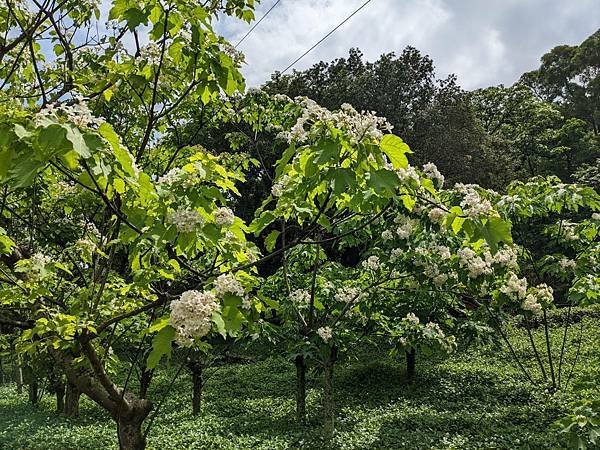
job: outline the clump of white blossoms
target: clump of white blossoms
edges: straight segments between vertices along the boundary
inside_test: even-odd
[[[140,49],[140,55],[138,59],[145,60],[147,64],[152,65],[159,65],[161,58],[162,51],[161,46],[154,42],[150,42],[146,45]],[[166,51],[163,57],[163,58],[167,57]]]
[[[415,181],[420,182],[420,177],[416,170],[413,166],[409,166],[405,169],[403,168],[399,168],[395,171],[397,175],[401,182],[407,182],[411,180]]]
[[[554,299],[553,294],[553,289],[549,286],[545,284],[540,284],[537,286],[530,289],[522,305],[522,308],[531,312],[534,314],[538,314],[551,305]]]
[[[403,252],[404,251],[400,248],[394,248],[393,250],[392,248],[390,255],[390,259],[389,257],[390,262],[395,262],[400,256]]]
[[[436,223],[441,224],[443,223],[447,215],[446,211],[440,208],[436,208],[438,207],[432,209],[429,213],[429,218],[432,222]]]
[[[195,290],[191,290],[183,293],[179,298],[172,301],[170,305],[171,311],[170,320],[170,324],[176,331],[175,341],[180,345],[188,347],[192,345],[195,339],[200,338],[208,334],[212,327],[212,317],[213,313],[219,311],[220,305],[217,303],[215,295],[209,291],[200,292]]]
[[[286,188],[286,187],[290,180],[290,177],[287,175],[283,175],[283,176],[279,178],[277,182],[272,186],[271,190],[271,194],[277,198],[282,196]]]
[[[363,268],[367,270],[373,271],[377,271],[380,267],[381,266],[380,262],[379,257],[375,255],[371,255],[365,260],[362,263]]]
[[[245,290],[243,286],[233,275],[229,274],[223,274],[215,279],[214,285],[217,295],[221,297],[228,293],[242,297],[244,296]]]
[[[303,289],[297,289],[293,291],[292,291],[289,296],[290,300],[296,304],[302,305],[304,304],[308,304],[310,301],[311,296],[309,292],[307,290]]]
[[[403,320],[416,325],[420,323],[420,322],[419,318],[413,313],[411,312],[406,315],[406,316]]]
[[[69,121],[81,128],[88,129],[95,129],[104,123],[104,119],[94,116],[88,106],[86,101],[80,96],[75,96],[73,104],[64,103],[58,104],[48,104],[37,113],[37,118],[39,119],[50,116],[64,116]]]
[[[322,340],[326,343],[328,343],[331,339],[333,335],[332,330],[330,327],[320,327],[317,331],[317,333]]]
[[[558,263],[561,269],[564,270],[571,270],[575,268],[577,264],[576,261],[564,257],[560,259]]]
[[[444,176],[440,173],[435,164],[429,162],[423,166],[423,171],[427,178],[432,180],[436,180],[440,189],[443,185],[445,180]]]
[[[48,265],[53,262],[52,258],[42,253],[38,252],[36,252],[31,256],[30,261],[32,265],[38,267],[42,267],[42,268]]]
[[[345,286],[339,289],[338,289],[335,295],[335,300],[345,303],[350,303],[354,301],[359,298],[361,292],[359,288]]]
[[[390,230],[384,230],[381,235],[382,239],[387,241],[388,240],[392,240],[394,236],[393,232]]]
[[[294,102],[302,108],[302,113],[289,132],[282,132],[277,136],[290,142],[305,143],[315,131],[312,126],[316,123],[323,124],[331,124],[335,127],[345,130],[352,144],[356,144],[364,140],[378,141],[383,137],[384,131],[391,131],[392,127],[386,119],[378,116],[372,111],[366,111],[358,112],[348,103],[341,105],[340,111],[332,112],[306,97],[295,97]]]
[[[235,215],[231,209],[227,207],[218,207],[213,213],[214,218],[217,225],[227,227],[233,225],[235,219]]]
[[[464,193],[464,197],[460,204],[465,215],[472,218],[476,218],[487,215],[493,207],[488,200],[483,198],[474,188],[468,185],[463,185],[458,188]]]
[[[510,297],[511,299],[516,300],[525,298],[527,291],[527,282],[526,278],[519,279],[515,273],[510,273],[509,279],[507,281],[505,285],[500,288],[500,291]]]
[[[490,274],[492,271],[488,264],[471,249],[466,247],[458,250],[457,254],[459,258],[459,266],[468,269],[468,274],[470,278],[476,278],[484,274]]]
[[[595,221],[600,221],[600,213],[596,212],[591,215],[591,219]]]
[[[167,221],[175,226],[179,232],[192,232],[199,226],[203,226],[204,220],[198,211],[188,208],[180,208],[170,213],[167,217]]]
[[[414,219],[410,219],[407,217],[402,215],[398,215],[393,221],[400,226],[396,229],[396,233],[400,239],[404,240],[408,238],[411,234],[415,228],[418,222]]]
[[[518,267],[517,258],[517,254],[512,247],[503,247],[496,252],[491,258],[488,262],[490,263],[497,264],[501,266],[514,269]]]
[[[232,45],[229,42],[225,41],[219,44],[220,50],[232,59],[233,63],[237,66],[239,66],[245,62],[245,58],[243,53],[239,51]]]

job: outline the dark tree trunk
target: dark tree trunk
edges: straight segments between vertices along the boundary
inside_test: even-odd
[[[35,405],[38,403],[39,399],[39,386],[37,380],[32,380],[29,384],[28,386],[29,400],[31,404]]]
[[[153,370],[143,370],[140,379],[140,398],[146,398],[147,396],[148,390],[152,380],[153,374]]]
[[[146,446],[146,440],[142,430],[142,425],[149,413],[151,409],[148,402],[139,400],[137,401],[133,401],[134,407],[128,414],[123,414],[117,418],[117,422],[119,445],[120,450],[144,450]]]
[[[416,372],[416,351],[414,348],[409,351],[405,351],[406,359],[406,375],[408,383],[412,383],[414,380]]]
[[[326,359],[324,364],[323,393],[324,428],[325,438],[329,440],[333,438],[334,430],[334,419],[335,413],[334,394],[333,379],[334,365],[337,358],[337,347],[332,347],[329,355]]]
[[[298,422],[304,423],[306,418],[306,363],[303,355],[299,355],[295,357],[296,377],[296,418]]]
[[[64,412],[67,417],[77,417],[79,414],[79,407],[80,397],[81,393],[77,387],[69,382],[68,381],[66,391],[66,396],[65,407]]]
[[[62,379],[63,378],[59,378],[53,381],[53,387],[56,398],[56,410],[57,414],[62,414],[65,410],[65,384]]]
[[[188,367],[191,373],[192,379],[192,409],[193,415],[199,415],[201,411],[202,401],[202,394],[204,382],[203,375],[204,363],[200,355],[198,355],[193,359],[188,362]]]

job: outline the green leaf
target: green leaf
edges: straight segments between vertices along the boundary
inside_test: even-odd
[[[175,335],[175,330],[172,326],[168,325],[159,331],[159,333],[153,338],[152,345],[152,349],[147,360],[147,369],[154,369],[159,363],[163,356],[166,356],[170,360],[172,349],[172,345]]]
[[[275,247],[278,238],[280,234],[280,231],[276,230],[272,230],[265,239],[265,244],[267,251],[272,252]]]
[[[348,168],[337,168],[332,171],[333,175],[334,187],[334,195],[338,195],[348,190],[352,187],[356,187],[356,178],[353,170]]]
[[[376,192],[380,193],[386,190],[393,192],[399,184],[399,180],[397,175],[393,172],[385,169],[381,169],[377,171],[372,173],[371,173],[368,181],[368,185],[373,188]]]
[[[386,134],[382,139],[380,145],[381,150],[386,154],[395,169],[403,168],[404,169],[408,167],[408,160],[405,153],[412,153],[408,145],[399,137],[392,134]]]

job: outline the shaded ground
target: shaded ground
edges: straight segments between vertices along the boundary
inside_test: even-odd
[[[540,389],[531,389],[504,350],[490,347],[458,354],[447,360],[421,360],[418,366],[418,381],[412,385],[404,383],[401,365],[375,352],[365,354],[357,361],[344,363],[336,372],[337,432],[331,447],[346,449],[435,448],[556,448],[562,446],[556,435],[549,431],[550,425],[564,413],[569,392],[551,396]],[[294,422],[294,367],[282,358],[272,357],[253,364],[224,366],[206,384],[202,417],[191,416],[189,377],[184,372],[176,383],[149,435],[149,448],[164,449],[178,448],[247,449],[324,448],[320,435],[319,377],[311,375],[308,397],[309,423],[302,427]],[[13,387],[3,386],[0,390],[0,448],[55,449],[98,449],[115,448],[115,431],[112,421],[88,400],[82,401],[81,419],[70,420],[54,415],[52,398],[46,395],[38,408],[27,405],[25,395],[17,396]],[[586,320],[577,375],[600,363],[597,343],[600,337],[598,319],[591,317]],[[151,397],[159,400],[169,384],[169,374],[166,370],[153,385]],[[530,364],[533,359],[524,346],[525,340],[512,335],[517,351]],[[558,328],[553,332],[553,344],[558,346],[562,330]],[[566,357],[574,358],[576,348],[575,344],[569,347]]]

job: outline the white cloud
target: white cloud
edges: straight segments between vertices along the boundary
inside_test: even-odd
[[[492,0],[483,2],[479,0],[372,0],[367,6],[293,68],[304,69],[321,60],[327,61],[346,56],[349,48],[358,46],[368,60],[375,60],[380,54],[392,51],[399,52],[408,44],[433,57],[439,77],[455,72],[464,88],[473,88],[500,83],[511,84],[524,72],[537,66],[541,55],[554,46],[563,43],[576,44],[595,31],[598,25],[592,12],[598,10],[597,0],[571,0],[567,3],[562,0]],[[271,73],[284,68],[362,4],[365,0],[283,0],[239,47],[246,55],[247,66],[243,69],[250,85],[257,85],[268,79]],[[252,25],[227,19],[219,22],[216,28],[235,44]],[[264,0],[257,12],[257,19],[274,4],[275,0]]]

